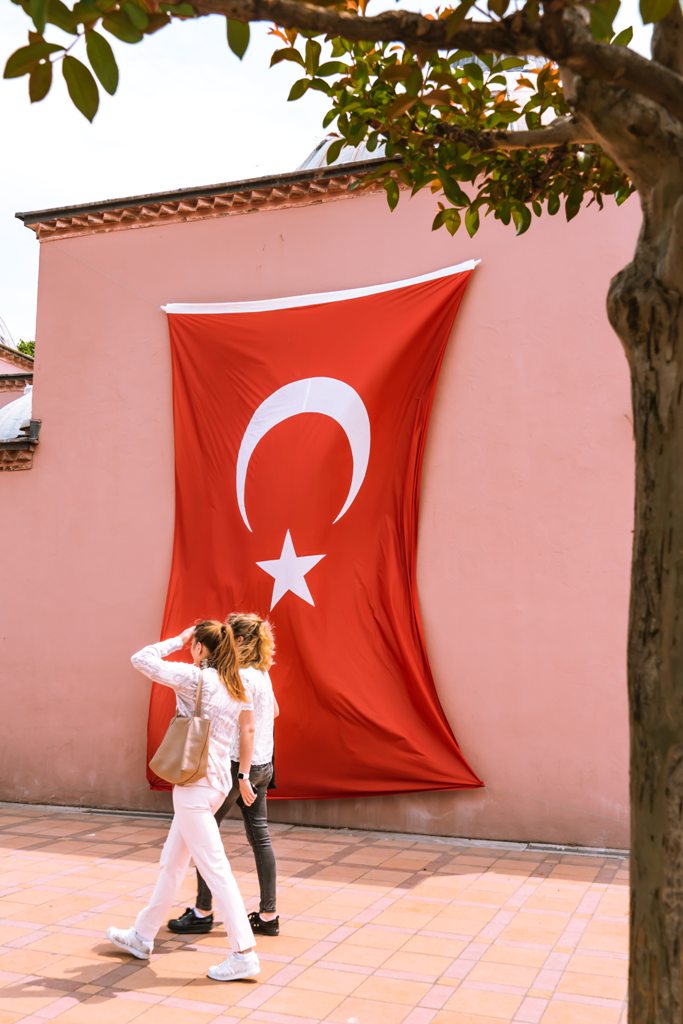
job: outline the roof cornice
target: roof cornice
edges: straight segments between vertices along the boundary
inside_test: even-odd
[[[33,369],[34,361],[32,357],[13,348],[7,346],[0,342],[0,359],[30,373]]]
[[[349,197],[353,194],[352,187],[384,161],[373,160],[360,163],[344,164],[197,188],[135,196],[81,205],[19,213],[15,215],[43,241],[80,235],[218,217],[266,209],[287,208]]]

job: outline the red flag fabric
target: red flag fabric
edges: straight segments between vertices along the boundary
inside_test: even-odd
[[[260,302],[167,307],[171,336],[176,470],[176,520],[172,566],[161,635],[174,636],[199,617],[224,618],[230,611],[257,612],[274,624],[278,659],[271,676],[282,713],[276,724],[276,798],[307,799],[477,787],[483,785],[463,757],[438,700],[425,649],[417,600],[415,573],[418,500],[423,449],[440,363],[474,263],[408,281],[365,289]],[[155,752],[174,710],[173,692],[155,684],[151,695],[147,755]],[[151,773],[147,775],[154,790],[169,787]],[[450,629],[448,609],[443,609],[443,628]]]

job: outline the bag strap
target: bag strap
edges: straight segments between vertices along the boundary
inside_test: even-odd
[[[202,688],[202,671],[200,668],[195,701],[194,716],[196,717],[200,717],[200,707]]]

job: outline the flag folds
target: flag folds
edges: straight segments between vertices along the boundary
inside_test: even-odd
[[[257,612],[274,623],[278,659],[271,675],[282,713],[276,724],[277,798],[306,799],[476,787],[482,784],[464,759],[440,705],[428,663],[418,608],[415,577],[417,521],[421,464],[437,376],[451,330],[474,263],[407,281],[363,289],[258,302],[167,306],[172,351],[176,476],[176,521],[172,563],[162,635],[173,636],[200,617],[224,618],[231,611]],[[152,756],[175,709],[173,692],[155,684],[151,695],[147,753]],[[169,788],[150,772],[151,788]],[[443,628],[452,629],[447,608],[443,610]]]

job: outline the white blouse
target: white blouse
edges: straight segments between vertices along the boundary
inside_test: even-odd
[[[268,672],[259,670],[254,667],[240,668],[240,673],[245,685],[250,687],[249,691],[253,701],[254,713],[254,745],[252,759],[252,765],[261,765],[271,763],[273,756],[273,744],[274,712],[275,700],[271,681]],[[239,761],[239,731],[231,743],[231,757],[233,761]]]
[[[253,710],[252,684],[244,670],[240,670],[247,697],[247,702],[241,702],[229,694],[215,669],[209,667],[202,669],[202,690],[199,713],[211,721],[208,761],[207,780],[212,786],[227,795],[231,788],[230,759],[234,744],[237,739],[237,759],[239,759],[239,717],[244,710]],[[145,647],[131,656],[131,662],[136,669],[153,680],[174,690],[178,715],[193,716],[200,668],[187,663],[163,661],[166,656],[184,647],[183,639],[179,636]]]

